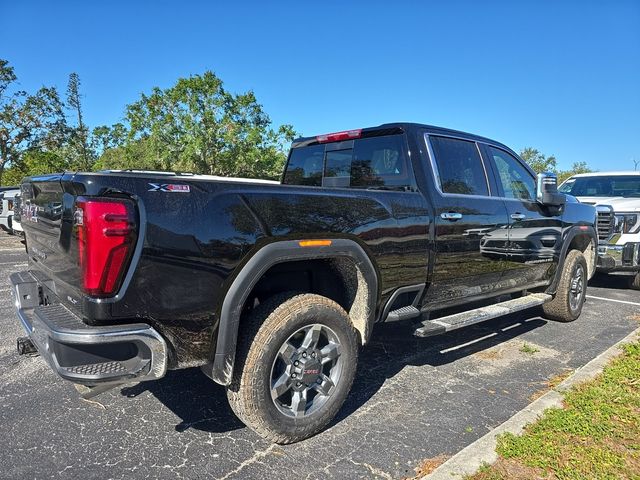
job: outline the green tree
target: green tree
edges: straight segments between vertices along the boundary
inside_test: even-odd
[[[27,176],[45,174],[53,172],[61,172],[68,169],[68,160],[59,152],[34,149],[24,152],[20,161],[6,170],[4,176],[4,182],[8,185],[16,185],[20,183],[23,178]]]
[[[285,151],[296,133],[288,124],[275,129],[252,91],[235,95],[224,89],[222,81],[212,72],[180,79],[168,89],[154,88],[150,94],[143,94],[139,100],[126,107],[125,122],[90,129],[84,120],[80,79],[77,73],[70,74],[66,95],[66,105],[59,97],[56,89],[44,87],[32,95],[12,88],[17,76],[7,61],[0,59],[0,182],[6,168],[8,177],[4,180],[15,183],[25,176],[56,171],[125,168],[187,171],[219,175],[264,178],[279,178],[286,158]]]
[[[17,78],[13,69],[6,60],[0,59],[0,183],[4,183],[2,177],[6,168],[10,166],[19,166],[23,154],[30,149],[45,149],[56,148],[65,142],[66,128],[66,123],[63,111],[63,104],[55,88],[47,87],[42,87],[33,95],[21,90],[16,90],[9,94],[10,88]]]
[[[102,125],[94,128],[91,135],[92,141],[92,146],[96,151],[103,152],[107,150],[123,146],[126,142],[129,133],[126,127],[121,123],[116,123],[110,127],[105,125]]]
[[[572,166],[569,170],[562,170],[558,168],[556,157],[552,155],[547,157],[538,150],[530,147],[527,147],[520,152],[521,158],[527,162],[536,173],[547,172],[551,172],[557,175],[559,184],[575,174],[586,173],[593,171],[587,164],[585,161],[578,162],[574,162]]]
[[[584,160],[580,162],[574,162],[570,170],[559,171],[557,172],[558,178],[558,182],[559,184],[563,182],[570,177],[574,175],[584,173],[588,173],[593,171],[587,164]]]
[[[210,70],[203,74],[179,79],[175,85],[166,89],[154,88],[149,95],[143,94],[137,102],[127,106],[126,117],[129,127],[127,139],[119,152],[130,159],[139,155],[143,155],[142,165],[153,165],[157,168],[218,175],[275,178],[280,174],[285,158],[283,145],[295,136],[291,126],[285,125],[276,130],[272,128],[270,119],[251,91],[243,94],[232,94],[224,89],[222,81]],[[107,162],[101,158],[100,165]]]
[[[536,173],[549,172],[557,172],[557,159],[552,155],[547,157],[536,149],[530,147],[526,147],[520,152],[520,156]]]
[[[161,170],[166,168],[154,153],[153,147],[149,138],[144,138],[136,140],[130,141],[124,144],[105,149],[100,157],[95,164],[95,169],[99,170],[110,169],[131,169],[154,170]]]
[[[68,141],[69,153],[73,156],[72,163],[78,170],[91,171],[95,159],[95,153],[90,149],[89,142],[89,131],[83,120],[82,105],[80,90],[81,81],[78,74],[74,72],[69,75],[67,91],[67,107],[72,110],[75,120],[75,126],[69,129],[69,143]]]

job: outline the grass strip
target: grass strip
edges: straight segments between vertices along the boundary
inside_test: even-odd
[[[627,479],[640,480],[640,341],[622,346],[623,353],[609,364],[598,377],[593,380],[577,386],[565,394],[564,408],[548,409],[538,421],[525,427],[522,435],[504,434],[499,437],[496,450],[500,458],[495,464],[483,466],[470,480],[542,479]]]

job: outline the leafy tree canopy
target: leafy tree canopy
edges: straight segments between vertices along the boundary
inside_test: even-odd
[[[558,182],[559,184],[571,176],[580,173],[587,173],[592,171],[584,161],[580,162],[574,162],[572,166],[569,170],[562,170],[558,168],[556,157],[552,155],[550,156],[546,156],[538,150],[530,147],[526,147],[520,152],[520,156],[536,173],[549,172],[555,173],[558,177]]]
[[[13,69],[6,60],[0,59],[0,184],[5,170],[8,166],[17,165],[22,161],[23,154],[30,149],[54,149],[59,147],[65,142],[66,128],[65,118],[63,112],[63,104],[55,88],[43,87],[33,94],[11,88],[17,79]]]
[[[102,125],[92,129],[84,122],[80,77],[75,73],[70,74],[65,100],[61,98],[55,88],[43,87],[34,94],[15,89],[17,77],[12,66],[5,60],[0,59],[0,183],[15,184],[24,176],[65,170],[128,169],[145,169],[187,171],[198,173],[259,178],[278,178],[286,158],[285,151],[296,134],[290,124],[275,128],[252,92],[233,94],[225,89],[221,80],[211,71],[178,80],[173,86],[165,89],[155,88],[124,109],[124,121],[110,126]]]
[[[94,130],[94,136],[100,139],[104,151],[98,163],[99,168],[147,168],[193,172],[216,175],[267,178],[276,178],[280,175],[285,159],[285,144],[291,141],[295,134],[291,126],[286,125],[274,130],[269,118],[251,91],[243,94],[233,94],[224,89],[222,81],[212,72],[208,71],[203,74],[179,79],[175,85],[166,89],[154,88],[150,94],[142,94],[139,100],[126,107],[126,126],[118,123],[112,127],[100,127]]]

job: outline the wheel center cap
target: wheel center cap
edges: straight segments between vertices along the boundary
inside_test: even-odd
[[[316,382],[322,371],[322,366],[320,362],[316,359],[307,357],[301,361],[299,366],[300,370],[300,380],[307,385],[310,385]]]

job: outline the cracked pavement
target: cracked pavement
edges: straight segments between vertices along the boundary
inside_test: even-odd
[[[348,400],[328,430],[296,445],[280,446],[267,443],[237,420],[227,404],[224,388],[212,382],[197,369],[170,372],[159,381],[121,387],[84,402],[71,384],[56,377],[39,357],[16,355],[15,338],[24,334],[15,315],[8,282],[9,274],[26,268],[26,256],[18,238],[0,232],[0,466],[0,478],[114,478],[180,478],[199,479],[278,478],[282,479],[351,478],[397,479],[415,475],[414,469],[428,458],[454,454],[501,423],[530,403],[530,397],[544,388],[548,379],[581,366],[638,327],[639,306],[602,299],[640,303],[640,293],[627,289],[624,280],[616,277],[596,281],[589,289],[589,298],[580,319],[567,325],[541,319],[539,310],[529,310],[442,336],[423,339],[413,338],[409,326],[382,326],[376,329],[371,343],[361,353],[357,377]]]

